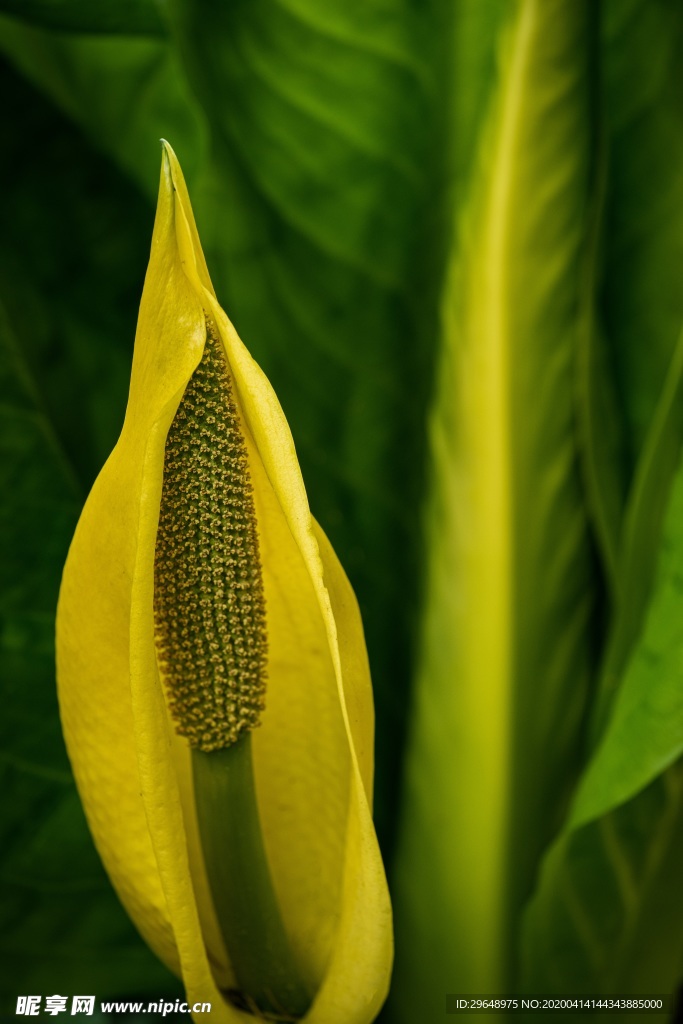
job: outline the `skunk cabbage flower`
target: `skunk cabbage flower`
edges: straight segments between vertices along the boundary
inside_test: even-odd
[[[64,732],[81,798],[101,857],[122,901],[146,941],[185,984],[188,1003],[210,1002],[216,1024],[249,1020],[247,1013],[324,1024],[363,1024],[375,1018],[387,991],[392,955],[390,903],[372,820],[373,709],[362,627],[353,592],[323,532],[311,516],[289,428],[277,399],[214,296],[179,164],[165,143],[159,201],[138,324],[128,406],[120,439],[92,489],[77,527],[63,576],[57,623],[58,686]]]

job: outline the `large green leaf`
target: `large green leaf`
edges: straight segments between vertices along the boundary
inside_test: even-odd
[[[678,908],[683,879],[680,845],[683,840],[683,769],[679,760],[683,750],[683,627],[681,617],[683,578],[683,468],[680,464],[671,488],[672,462],[681,460],[683,341],[675,354],[642,455],[628,509],[620,564],[623,580],[605,663],[596,724],[600,741],[579,783],[568,822],[545,859],[538,889],[527,910],[524,943],[524,978],[527,989],[569,992],[675,992],[680,976],[683,951],[683,922]]]
[[[0,430],[2,502],[0,506],[0,671],[3,713],[0,734],[3,810],[0,826],[0,893],[3,968],[1,992],[3,999],[25,992],[164,992],[176,985],[136,935],[101,868],[80,807],[61,736],[54,678],[54,614],[62,567],[83,496],[120,427],[127,392],[127,373],[138,293],[152,213],[129,186],[91,153],[80,137],[3,65],[0,80],[4,93],[12,95],[18,117],[5,125],[5,157],[0,171],[3,199],[0,263]]]
[[[683,270],[683,195],[675,158],[683,143],[679,64],[683,20],[677,3],[605,0],[602,41],[608,150],[602,315],[611,345],[611,358],[594,367],[592,384],[595,394],[608,387],[613,366],[629,432],[631,489],[615,551],[613,618],[592,715],[593,756],[580,781],[569,820],[546,856],[537,890],[526,911],[523,981],[528,990],[625,992],[674,991],[680,979],[683,939],[677,900],[683,885],[680,857],[683,823],[680,758],[683,747],[683,708],[680,697],[681,670],[680,589],[683,537],[681,533],[681,471],[670,485],[681,453],[683,365],[681,274]],[[604,445],[597,422],[586,444]]]
[[[432,421],[432,491],[427,528],[428,580],[397,885],[397,927],[412,938],[410,949],[399,950],[394,1009],[400,1021],[441,1019],[444,991],[501,991],[512,982],[517,916],[531,889],[542,850],[559,825],[580,760],[581,725],[586,706],[593,650],[589,618],[594,598],[592,554],[579,467],[575,396],[581,264],[588,205],[593,5],[575,0],[523,0],[512,7],[499,83],[446,296],[446,322],[437,401]]]

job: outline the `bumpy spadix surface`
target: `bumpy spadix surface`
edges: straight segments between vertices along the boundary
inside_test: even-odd
[[[264,595],[255,509],[246,448],[223,351],[212,325],[207,321],[207,339],[202,359],[187,387],[168,434],[165,451],[163,486],[155,559],[155,625],[160,666],[169,691],[169,704],[178,732],[189,740],[190,745],[207,752],[228,746],[259,724],[266,688],[267,640]]]

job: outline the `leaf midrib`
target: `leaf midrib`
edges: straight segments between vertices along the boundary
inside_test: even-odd
[[[503,104],[495,175],[489,200],[486,265],[490,268],[487,337],[493,374],[489,384],[490,442],[493,458],[488,460],[486,451],[480,463],[488,468],[485,484],[486,504],[496,518],[487,532],[489,542],[485,591],[488,596],[490,633],[497,641],[478,653],[488,664],[480,665],[480,676],[493,682],[481,711],[482,742],[489,758],[489,795],[484,801],[489,806],[491,873],[490,905],[492,909],[489,941],[492,960],[498,960],[494,975],[502,978],[505,953],[503,945],[507,931],[507,851],[509,847],[513,738],[512,734],[514,673],[513,668],[514,521],[513,474],[514,448],[510,386],[511,342],[507,312],[510,299],[510,235],[514,204],[515,170],[528,85],[528,71],[537,12],[535,2],[524,3],[514,32],[513,49]],[[496,708],[495,724],[491,711]]]

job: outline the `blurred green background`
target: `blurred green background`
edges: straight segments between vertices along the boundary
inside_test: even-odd
[[[332,4],[322,10],[271,3],[179,5],[172,18],[161,18],[150,3],[111,3],[97,7],[77,3],[7,4],[0,25],[2,91],[6,104],[3,132],[0,292],[2,307],[2,632],[4,817],[1,910],[5,980],[10,992],[84,990],[111,993],[161,992],[170,982],[129,924],[98,864],[73,785],[58,725],[53,662],[54,611],[62,566],[81,504],[118,435],[124,413],[137,310],[148,256],[163,136],[173,144],[184,168],[217,293],[247,344],[272,381],[293,431],[313,511],[328,532],[360,598],[378,702],[377,823],[387,852],[392,847],[415,618],[425,417],[434,329],[433,266],[445,227],[438,215],[441,164],[428,158],[435,146],[435,70],[427,50],[436,33],[436,13]]]
[[[423,513],[429,478],[428,426],[442,337],[441,314],[447,270],[459,252],[461,212],[479,174],[489,110],[501,83],[499,54],[521,4],[511,0],[180,0],[157,4],[150,0],[0,0],[0,74],[3,102],[0,220],[0,650],[3,810],[0,826],[0,912],[4,1001],[24,992],[93,991],[100,996],[175,993],[178,987],[137,937],[99,865],[75,792],[60,733],[54,683],[54,612],[63,562],[82,502],[118,435],[124,412],[138,303],[148,257],[160,163],[159,138],[168,138],[183,165],[217,296],[277,392],[292,429],[313,512],[328,533],[359,597],[369,650],[377,711],[376,824],[389,876],[393,883],[406,741],[425,584]],[[596,0],[588,5],[585,62],[590,114],[574,144],[587,154],[586,208],[600,220],[599,264],[591,299],[604,339],[605,389],[614,405],[607,458],[618,505],[634,474],[683,322],[683,9],[677,0]],[[595,661],[606,643],[612,601],[597,527],[592,527]],[[412,936],[399,915],[398,956],[410,960]]]

